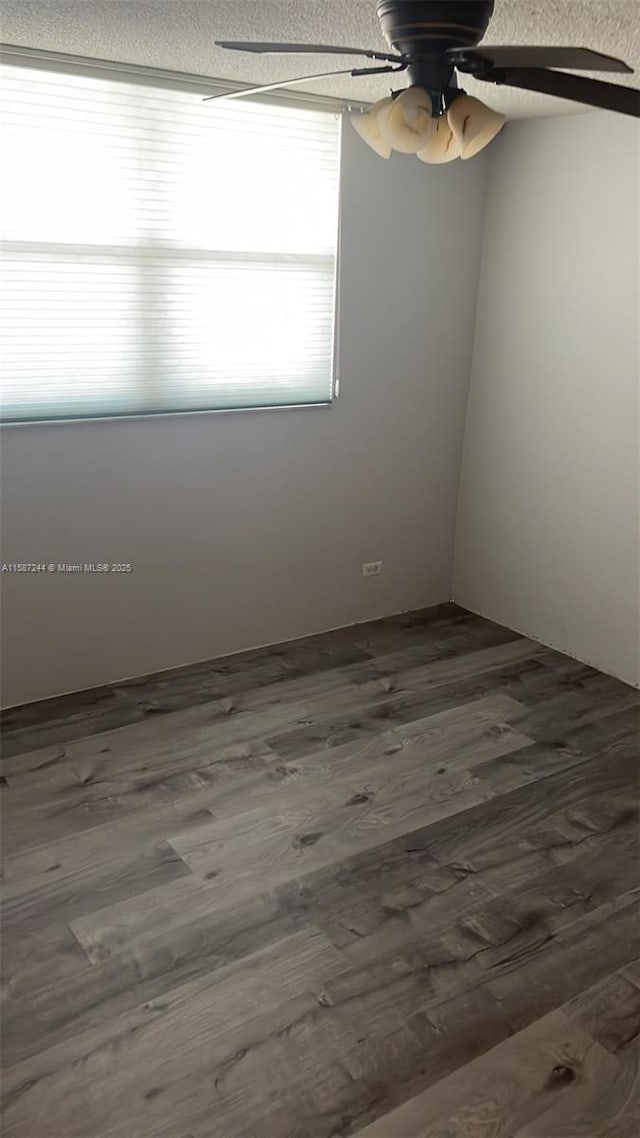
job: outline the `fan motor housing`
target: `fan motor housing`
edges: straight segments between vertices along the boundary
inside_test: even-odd
[[[433,92],[454,86],[454,69],[445,54],[448,49],[470,47],[477,45],[485,33],[493,12],[495,0],[378,0],[377,13],[384,36],[391,47],[411,60],[408,70],[409,85],[419,85]]]

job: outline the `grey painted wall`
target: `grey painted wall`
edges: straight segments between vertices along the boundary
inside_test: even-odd
[[[4,428],[2,432],[3,561],[133,562],[134,573],[120,576],[5,576],[3,704],[11,705],[446,600],[450,593],[455,505],[471,350],[484,198],[484,159],[434,169],[398,155],[387,163],[374,156],[347,126],[344,153],[341,361],[342,398],[329,409]],[[361,562],[383,559],[382,576],[363,580]]]
[[[494,146],[490,166],[473,364],[462,468],[452,595],[459,603],[633,683],[639,682],[638,506],[639,478],[638,447],[638,221],[638,125],[633,119],[592,112],[582,116],[513,124]]]

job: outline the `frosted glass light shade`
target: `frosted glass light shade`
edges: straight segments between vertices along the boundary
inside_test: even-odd
[[[504,116],[492,110],[476,98],[464,94],[457,97],[451,105],[447,113],[448,122],[460,150],[460,156],[464,161],[474,156],[490,143],[502,128],[506,120]]]
[[[391,106],[382,108],[377,114],[378,127],[383,139],[395,150],[407,154],[415,154],[425,146],[434,128],[434,120],[431,114],[431,101],[427,92],[420,87],[410,87],[391,101]]]
[[[381,157],[386,159],[390,157],[392,149],[390,145],[382,136],[379,129],[378,117],[379,113],[384,114],[394,101],[389,96],[375,103],[367,112],[353,112],[350,117],[353,127],[364,141]]]
[[[426,146],[417,152],[417,156],[421,161],[431,164],[441,164],[449,162],[460,156],[460,149],[445,116],[440,116],[435,121],[435,125],[428,139]]]

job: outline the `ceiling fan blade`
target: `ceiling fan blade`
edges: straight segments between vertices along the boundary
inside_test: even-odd
[[[560,72],[531,68],[507,68],[491,72],[479,74],[476,78],[505,85],[543,93],[588,105],[640,118],[640,91],[633,88]]]
[[[482,45],[476,48],[461,48],[453,49],[448,52],[457,69],[473,73],[488,68],[554,68],[565,70],[607,71],[632,73],[633,69],[620,59],[581,47],[539,46],[500,46]]]
[[[274,90],[285,88],[319,79],[340,75],[346,75],[357,76],[382,73],[404,71],[409,64],[403,63],[396,67],[386,66],[380,67],[338,70],[314,74],[280,81],[264,85],[225,92],[205,97],[202,101],[208,101],[222,99],[231,99],[254,96]]]
[[[214,41],[217,46],[228,49],[259,54],[331,54],[358,55],[373,59],[392,61],[398,61],[403,57],[399,55],[352,47],[327,45],[234,41]]]

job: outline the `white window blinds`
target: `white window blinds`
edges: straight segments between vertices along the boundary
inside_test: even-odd
[[[78,74],[5,66],[1,67],[2,132],[0,206],[2,221],[2,416],[10,421],[321,403],[331,400],[338,202],[339,121],[334,112],[237,100],[204,103],[200,94]]]

